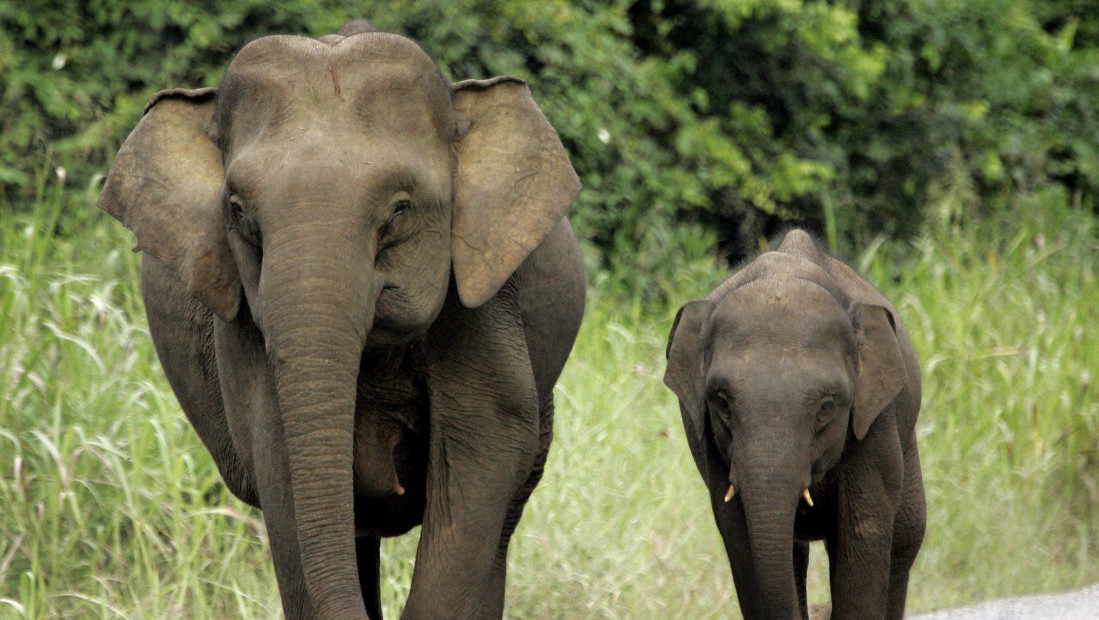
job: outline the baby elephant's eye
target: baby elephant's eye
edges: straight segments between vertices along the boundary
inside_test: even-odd
[[[730,420],[732,405],[732,400],[730,396],[722,390],[713,390],[710,394],[710,399],[721,418],[726,421]]]
[[[835,405],[834,397],[830,396],[826,396],[820,401],[816,415],[816,425],[817,429],[821,429],[831,421],[834,415]]]

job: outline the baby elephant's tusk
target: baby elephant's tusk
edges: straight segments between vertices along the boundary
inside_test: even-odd
[[[803,492],[802,496],[809,507],[814,507],[814,502],[807,487]]]
[[[727,492],[724,497],[724,502],[728,502],[734,497],[735,493],[735,487],[731,484],[729,487]]]

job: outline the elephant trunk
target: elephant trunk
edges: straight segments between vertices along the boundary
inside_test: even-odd
[[[357,382],[362,352],[373,322],[374,306],[373,247],[360,242],[332,240],[330,228],[323,239],[298,232],[286,244],[268,243],[260,284],[262,300],[267,300],[262,312],[268,356],[273,369],[290,474],[291,493],[304,582],[319,617],[364,617],[365,610],[358,580],[354,537],[353,460],[354,418]]]
[[[791,462],[806,453],[775,442],[757,443],[755,453],[747,459],[736,493],[742,500],[755,575],[756,590],[752,606],[759,618],[778,620],[801,619],[801,614],[793,567],[793,541],[795,516],[802,491],[806,486],[809,468]]]

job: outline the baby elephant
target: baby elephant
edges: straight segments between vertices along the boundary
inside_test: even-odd
[[[776,251],[765,253],[739,270],[705,298],[687,303],[679,312],[669,338],[665,382],[677,395],[690,448],[709,491],[713,512],[728,554],[743,616],[749,620],[807,618],[806,585],[809,541],[824,539],[830,562],[832,618],[903,618],[909,572],[923,539],[927,515],[914,428],[921,402],[920,368],[910,339],[892,304],[848,266],[822,252],[806,232],[789,231]]]

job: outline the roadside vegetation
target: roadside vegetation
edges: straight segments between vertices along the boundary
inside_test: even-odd
[[[270,618],[280,608],[260,515],[227,494],[207,453],[181,414],[156,362],[138,293],[138,263],[129,233],[93,208],[94,192],[62,188],[56,180],[42,182],[36,204],[24,213],[0,213],[0,507],[0,618]],[[1057,192],[1020,197],[1000,216],[949,218],[909,239],[877,240],[848,257],[894,300],[913,334],[924,370],[924,406],[918,431],[929,502],[929,532],[912,577],[910,607],[927,610],[1013,594],[1061,590],[1099,581],[1099,409],[1095,383],[1099,370],[1097,257],[1099,234],[1094,217]],[[592,272],[588,313],[575,350],[557,389],[556,437],[544,480],[533,495],[512,545],[507,612],[511,618],[719,618],[735,610],[735,593],[704,492],[686,446],[674,396],[661,384],[667,331],[679,303],[705,294],[726,272],[711,261],[683,261],[678,280],[661,284],[667,302],[646,298],[611,271]],[[388,614],[395,618],[407,593],[416,539],[414,533],[384,545]],[[828,599],[823,549],[815,546],[809,596],[818,603]]]

